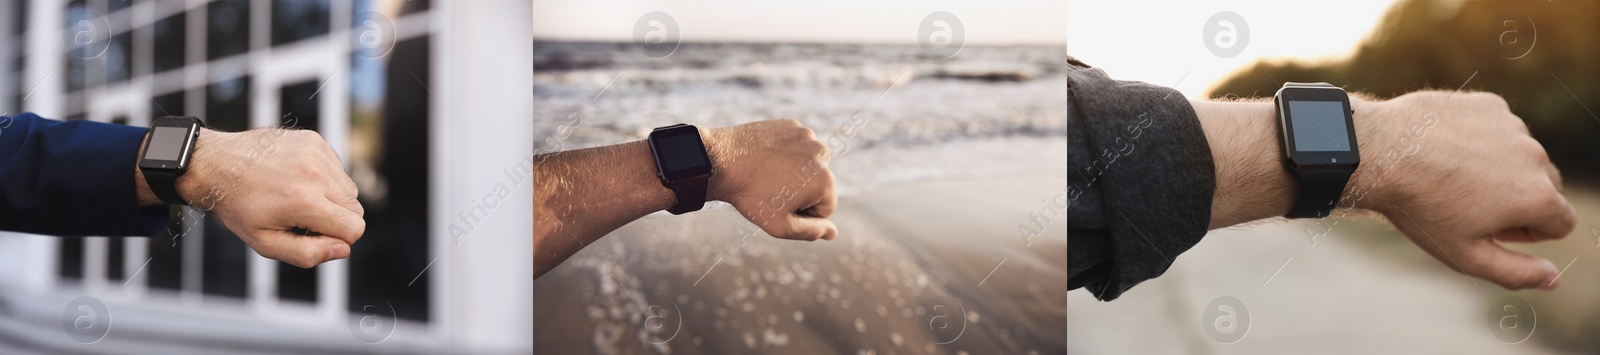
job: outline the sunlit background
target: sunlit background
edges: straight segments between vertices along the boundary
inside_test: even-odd
[[[573,149],[642,140],[652,128],[683,122],[711,128],[777,118],[794,118],[817,133],[834,154],[828,165],[837,181],[839,207],[831,219],[840,226],[838,239],[811,243],[773,239],[723,202],[679,217],[660,213],[633,222],[588,246],[534,282],[534,346],[542,352],[580,354],[1058,354],[1066,351],[1064,207],[1049,203],[1065,189],[1065,8],[1060,1],[579,2],[537,1],[534,19],[534,90],[537,149]],[[651,57],[634,46],[635,22],[654,10],[670,15],[681,29],[682,45],[669,55]],[[919,46],[919,23],[938,10],[958,17],[967,37],[960,51],[946,59]]]
[[[696,41],[771,42],[898,43],[916,43],[916,28],[905,23],[915,24],[931,11],[945,11],[959,14],[964,25],[971,29],[966,34],[968,43],[984,45],[1027,44],[1061,44],[1065,41],[1060,17],[1066,10],[1060,2],[1031,0],[982,3],[953,0],[918,1],[900,0],[867,2],[844,0],[833,0],[798,2],[753,2],[732,0],[688,1],[632,1],[600,2],[576,0],[540,0],[534,16],[534,31],[537,38],[600,41],[631,41],[631,27],[613,25],[618,23],[631,24],[641,14],[652,11],[671,13],[682,25],[683,35]]]
[[[1578,210],[1578,227],[1565,240],[1509,247],[1549,259],[1564,270],[1560,290],[1510,292],[1454,272],[1421,251],[1379,217],[1339,219],[1331,234],[1312,242],[1304,233],[1305,221],[1277,222],[1213,231],[1193,249],[1181,255],[1163,276],[1140,284],[1117,300],[1103,304],[1081,289],[1069,294],[1071,349],[1086,353],[1466,353],[1520,354],[1593,353],[1599,350],[1600,313],[1595,306],[1600,293],[1600,199],[1596,174],[1600,151],[1592,140],[1600,131],[1600,119],[1591,108],[1600,105],[1600,48],[1593,41],[1600,32],[1600,3],[1584,1],[1399,1],[1070,1],[1068,19],[1068,54],[1117,78],[1174,87],[1192,100],[1219,97],[1269,97],[1284,81],[1327,82],[1384,99],[1420,89],[1488,91],[1504,96],[1565,175],[1566,195]],[[1209,51],[1202,31],[1209,18],[1223,10],[1239,14],[1248,26],[1249,44],[1235,57],[1223,57]],[[1224,296],[1240,299],[1249,312],[1249,326],[1203,317],[1212,301]],[[1235,344],[1214,340],[1205,329],[1226,326],[1245,335]],[[1527,305],[1504,308],[1503,296],[1523,300]]]
[[[1067,20],[1069,54],[1079,60],[1107,71],[1113,78],[1146,82],[1176,88],[1190,98],[1200,98],[1221,79],[1253,62],[1268,60],[1328,61],[1349,57],[1363,40],[1371,35],[1375,26],[1395,0],[1305,1],[1292,2],[1261,0],[1227,1],[1136,1],[1069,1]],[[1238,56],[1227,58],[1212,56],[1202,41],[1202,28],[1208,18],[1219,11],[1233,11],[1246,19],[1251,34],[1247,46]]]

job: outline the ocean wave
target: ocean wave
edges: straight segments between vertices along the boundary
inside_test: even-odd
[[[844,89],[804,88],[750,90],[733,84],[708,84],[671,90],[645,88],[611,87],[597,98],[587,95],[558,95],[539,98],[535,133],[542,140],[558,132],[569,132],[562,144],[579,147],[609,144],[641,139],[654,127],[681,122],[711,127],[730,126],[764,119],[793,118],[817,132],[832,145],[860,149],[883,145],[934,144],[954,139],[1017,136],[1065,136],[1065,78],[1058,78],[1021,83],[996,84],[927,79],[911,80],[896,87]],[[576,121],[575,129],[561,129],[561,125]]]
[[[557,151],[643,140],[654,127],[684,122],[705,127],[724,127],[773,118],[791,118],[814,130],[837,156],[860,155],[842,160],[866,159],[871,165],[908,173],[884,181],[950,176],[957,166],[900,167],[893,160],[898,156],[920,156],[923,162],[939,160],[922,152],[961,154],[948,147],[981,147],[992,156],[1027,154],[1045,147],[1036,141],[1063,141],[1066,134],[1066,77],[1053,69],[1065,63],[1064,49],[1047,47],[974,47],[964,49],[955,62],[925,58],[918,47],[891,45],[765,44],[687,44],[667,59],[655,60],[634,52],[625,44],[555,42],[537,46],[534,85],[536,150]],[[877,180],[842,182],[857,187],[878,185]],[[968,166],[982,166],[984,157],[971,158]],[[1064,149],[1045,157],[1064,157]]]
[[[926,56],[914,45],[754,43],[685,43],[667,58],[652,58],[636,51],[627,43],[599,42],[535,42],[533,60],[536,85],[572,86],[578,89],[596,89],[608,86],[667,88],[705,83],[738,85],[751,88],[774,87],[878,88],[888,85],[900,74],[907,72],[920,76],[943,79],[1001,81],[1023,81],[1064,74],[1065,48],[1046,46],[973,46],[954,59],[939,59]]]
[[[541,72],[535,74],[535,81],[542,91],[595,91],[604,88],[667,90],[704,85],[728,85],[751,89],[783,88],[884,89],[902,81],[943,79],[948,80],[970,80],[984,82],[1026,82],[1042,76],[1037,69],[1022,65],[987,63],[937,66],[923,65],[882,65],[843,67],[785,64],[754,63],[734,68],[696,69],[690,68],[585,70]]]

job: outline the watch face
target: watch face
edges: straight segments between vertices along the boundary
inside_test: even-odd
[[[1277,105],[1283,130],[1284,144],[1289,159],[1298,165],[1353,165],[1359,162],[1359,154],[1355,137],[1348,96],[1344,91],[1334,88],[1282,88],[1278,95]]]
[[[713,170],[698,130],[693,126],[684,125],[668,129],[653,131],[648,139],[655,157],[659,173],[664,180],[671,181],[677,181],[700,177],[709,176]]]
[[[1295,142],[1295,151],[1347,151],[1351,149],[1347,130],[1345,124],[1345,112],[1344,105],[1337,101],[1305,101],[1288,101],[1288,109],[1292,122],[1292,132]]]
[[[188,132],[187,128],[177,127],[155,127],[152,132],[150,142],[145,152],[144,159],[151,160],[176,161],[181,158],[183,151],[183,144]]]
[[[154,121],[139,163],[140,168],[152,168],[182,170],[186,167],[188,154],[193,145],[193,131],[198,128],[188,121],[166,118],[161,118]]]

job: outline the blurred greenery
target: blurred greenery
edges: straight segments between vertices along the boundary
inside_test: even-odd
[[[1501,95],[1528,125],[1533,136],[1542,142],[1571,185],[1575,182],[1590,188],[1569,188],[1565,194],[1579,211],[1579,226],[1569,238],[1545,243],[1507,245],[1514,249],[1547,258],[1560,265],[1579,264],[1564,274],[1561,289],[1555,292],[1512,292],[1484,284],[1482,298],[1492,300],[1509,294],[1525,298],[1540,311],[1536,339],[1561,350],[1594,353],[1600,345],[1600,311],[1593,301],[1600,298],[1600,269],[1581,257],[1600,245],[1600,218],[1592,212],[1600,209],[1600,149],[1600,120],[1592,110],[1600,108],[1600,70],[1592,64],[1600,61],[1600,1],[1479,1],[1401,0],[1391,7],[1375,30],[1349,58],[1335,61],[1271,60],[1254,62],[1218,84],[1207,96],[1259,97],[1272,95],[1284,81],[1313,82],[1324,81],[1385,99],[1423,89],[1488,91]],[[1406,264],[1439,270],[1438,262],[1404,244],[1404,238],[1387,225],[1354,223],[1358,236],[1369,235],[1362,243]],[[1524,16],[1531,26],[1503,22]],[[1522,57],[1520,47],[1528,43],[1533,47]]]
[[[1384,99],[1423,89],[1455,90],[1465,84],[1464,89],[1491,92],[1504,96],[1515,113],[1526,121],[1533,136],[1544,144],[1551,157],[1570,180],[1596,185],[1600,176],[1600,146],[1594,143],[1600,136],[1600,118],[1591,110],[1600,108],[1600,71],[1592,64],[1600,61],[1600,1],[1460,1],[1400,0],[1388,11],[1378,26],[1349,59],[1329,62],[1283,61],[1260,61],[1240,70],[1211,90],[1210,97],[1229,96],[1248,97],[1271,96],[1284,81],[1336,83],[1351,91],[1361,91]],[[1508,18],[1525,18],[1531,22],[1531,28],[1504,22]],[[1522,51],[1516,46],[1527,44],[1534,46],[1523,56],[1511,60]]]

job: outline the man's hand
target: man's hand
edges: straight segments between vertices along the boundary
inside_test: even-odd
[[[1576,225],[1575,211],[1561,193],[1561,178],[1540,143],[1533,139],[1521,119],[1511,113],[1504,99],[1491,93],[1470,93],[1418,92],[1373,105],[1371,115],[1356,114],[1357,130],[1368,134],[1358,140],[1373,140],[1373,152],[1362,146],[1363,161],[1352,182],[1372,186],[1370,205],[1357,202],[1356,207],[1379,211],[1418,246],[1453,269],[1494,282],[1508,289],[1540,288],[1551,289],[1557,286],[1559,269],[1548,260],[1509,250],[1496,242],[1532,242],[1564,238]],[[1398,159],[1384,157],[1391,151],[1405,153],[1409,148],[1416,154]]]
[[[365,229],[364,210],[357,200],[357,189],[335,153],[315,131],[271,128],[234,133],[205,130],[199,134],[190,170],[176,182],[180,195],[194,207],[215,213],[226,227],[262,256],[309,269],[323,262],[349,257],[351,247],[362,235]],[[139,182],[142,191],[147,190],[141,176]]]
[[[1419,247],[1454,270],[1494,282],[1508,289],[1555,288],[1559,271],[1550,261],[1505,249],[1497,242],[1530,242],[1562,238],[1575,227],[1575,211],[1560,193],[1562,180],[1540,144],[1529,135],[1526,127],[1499,96],[1487,93],[1417,92],[1379,103],[1351,97],[1362,161],[1346,188],[1336,213],[1354,208],[1380,212]],[[1194,102],[1212,151],[1217,171],[1217,187],[1214,197],[1211,228],[1216,229],[1240,223],[1285,215],[1299,190],[1284,167],[1282,148],[1272,102]]]
[[[774,237],[800,240],[835,239],[838,228],[828,219],[834,212],[837,202],[833,176],[827,164],[831,154],[812,130],[791,119],[756,122],[732,127],[702,130],[716,172],[709,187],[708,199],[720,200],[730,203],[748,219]]]

